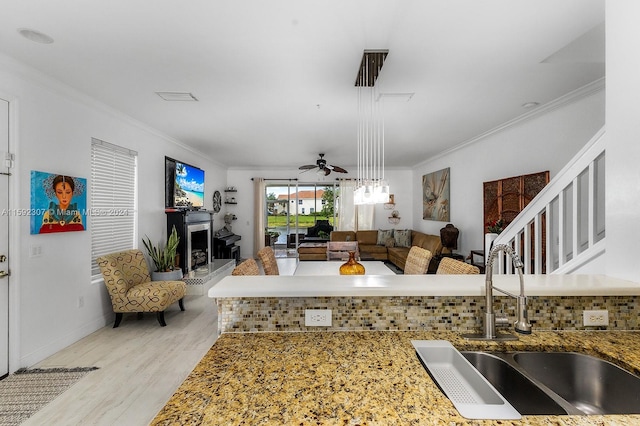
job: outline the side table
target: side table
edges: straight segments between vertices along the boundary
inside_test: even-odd
[[[485,272],[485,251],[483,250],[471,250],[470,255],[470,263],[475,266],[479,268],[481,274]],[[479,262],[477,258],[475,257],[480,257],[480,261]]]

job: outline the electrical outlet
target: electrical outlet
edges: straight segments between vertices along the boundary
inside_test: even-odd
[[[584,310],[583,313],[583,326],[609,326],[609,319],[608,310]]]
[[[305,326],[332,326],[332,313],[331,309],[305,309]]]

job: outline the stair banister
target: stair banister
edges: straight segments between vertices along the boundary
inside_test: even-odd
[[[509,244],[523,261],[525,273],[542,273],[546,264],[546,273],[566,273],[578,266],[583,262],[598,256],[604,249],[604,241],[596,242],[596,234],[595,223],[597,203],[604,205],[604,200],[596,200],[597,187],[595,163],[604,152],[606,144],[605,130],[603,126],[552,180],[520,213],[504,230],[492,244]],[[579,250],[579,224],[582,219],[587,221],[588,247],[580,253],[581,261],[576,260]],[[578,192],[580,175],[586,170],[588,182],[586,210],[582,207]],[[511,274],[516,271],[504,261],[503,256],[497,256],[496,271]],[[554,231],[557,231],[558,267],[554,267]],[[552,205],[557,198],[558,206],[557,217],[554,217]],[[544,216],[546,241],[542,237],[543,216]],[[544,241],[546,244],[546,257],[542,258]],[[572,226],[566,226],[566,221],[570,217]],[[524,250],[516,242],[522,239]],[[571,196],[567,197],[567,188],[571,188]],[[534,233],[530,232],[533,225]]]

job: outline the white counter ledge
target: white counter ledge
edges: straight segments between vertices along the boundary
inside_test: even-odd
[[[209,298],[296,297],[364,297],[390,296],[484,296],[485,282],[485,275],[396,275],[384,276],[378,275],[360,276],[227,276],[208,291]],[[525,296],[640,296],[640,283],[623,280],[602,275],[550,275],[524,275]],[[519,280],[517,275],[503,275],[495,274],[493,278],[493,285],[513,293],[519,293]]]

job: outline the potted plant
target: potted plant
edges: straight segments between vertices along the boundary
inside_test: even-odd
[[[500,218],[494,222],[491,222],[487,224],[487,229],[489,233],[492,233],[499,234],[503,231],[504,227],[505,224],[503,219],[501,218]]]
[[[164,247],[153,245],[149,237],[145,236],[147,240],[143,239],[143,243],[149,255],[155,266],[156,270],[151,273],[153,281],[163,281],[180,280],[183,276],[181,268],[176,266],[176,256],[179,238],[174,225],[172,231]]]
[[[489,253],[493,247],[494,241],[503,230],[505,226],[505,221],[501,218],[500,218],[492,222],[486,224],[488,232],[485,235],[485,263],[487,262]]]
[[[265,230],[265,246],[273,246],[276,242],[279,236],[280,236],[280,232],[276,231],[273,231]]]

